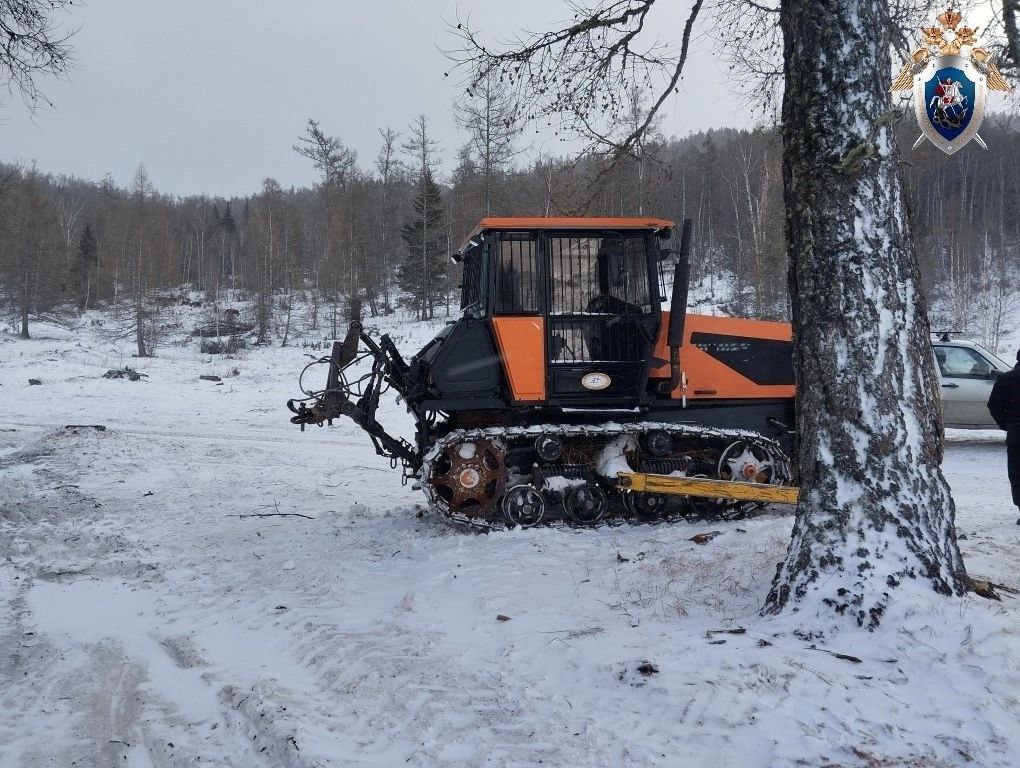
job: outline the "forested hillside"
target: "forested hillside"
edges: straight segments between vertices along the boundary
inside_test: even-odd
[[[139,354],[151,353],[161,305],[197,291],[210,307],[219,307],[225,294],[251,302],[250,322],[259,341],[284,340],[294,322],[335,335],[344,327],[352,298],[361,302],[369,314],[386,313],[402,302],[421,318],[455,311],[458,271],[447,257],[482,215],[650,215],[694,219],[693,280],[715,288],[720,302],[732,313],[774,318],[788,314],[779,137],[775,130],[720,130],[643,145],[640,155],[615,165],[544,157],[525,162],[512,148],[521,138],[482,133],[458,152],[450,173],[440,174],[441,158],[422,115],[406,131],[381,130],[378,157],[363,159],[313,122],[294,148],[309,159],[310,188],[283,189],[272,178],[244,198],[167,197],[140,165],[129,188],[119,188],[109,179],[95,181],[43,174],[28,166],[0,165],[0,301],[16,332],[29,333],[33,319],[113,304],[137,338]],[[932,304],[932,327],[971,332],[994,348],[1017,317],[1015,285],[1020,284],[1020,132],[990,119],[981,130],[991,150],[972,146],[950,161],[925,148],[905,154],[904,173],[924,284]],[[310,309],[297,318],[289,311],[296,296]],[[908,148],[915,137],[905,121],[900,144]]]

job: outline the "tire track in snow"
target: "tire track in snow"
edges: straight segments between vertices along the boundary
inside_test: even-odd
[[[7,602],[0,647],[8,651],[0,664],[0,767],[31,768],[53,765],[74,765],[91,768],[131,765],[165,766],[206,762],[226,768],[273,768],[281,762],[256,750],[222,704],[216,687],[224,682],[203,677],[202,661],[189,651],[186,639],[158,635],[161,620],[157,603],[147,604],[143,596],[164,580],[157,565],[148,562],[143,540],[131,529],[146,522],[123,517],[121,507],[104,496],[105,506],[76,487],[82,465],[121,446],[115,433],[59,430],[49,435],[47,451],[35,450],[31,444],[6,459],[0,477],[31,465],[30,474],[20,473],[16,515],[0,517],[0,576],[19,585]],[[181,701],[181,689],[206,698],[210,715],[195,722],[190,701]]]

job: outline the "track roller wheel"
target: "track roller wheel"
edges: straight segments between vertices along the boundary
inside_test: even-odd
[[[502,511],[508,525],[526,528],[537,525],[543,518],[545,511],[545,501],[541,493],[531,485],[521,484],[510,489],[503,498]]]
[[[433,487],[435,498],[452,513],[473,517],[486,517],[492,513],[499,498],[503,495],[508,479],[508,473],[504,459],[504,450],[496,443],[483,439],[463,442],[447,447],[436,463],[431,476],[427,480]]]
[[[603,519],[608,509],[608,497],[602,488],[593,484],[584,484],[573,488],[564,501],[564,510],[569,519],[577,525],[595,525]]]
[[[664,494],[632,492],[623,493],[623,503],[626,510],[637,518],[647,521],[657,519],[664,514],[668,501],[668,496]]]
[[[726,502],[719,500],[705,497],[685,496],[683,500],[683,513],[686,520],[693,522],[718,517],[721,510],[726,507]],[[696,460],[689,463],[685,476],[695,478],[718,479],[712,466],[708,461]]]

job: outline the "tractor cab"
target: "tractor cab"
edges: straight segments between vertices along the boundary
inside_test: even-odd
[[[635,407],[646,403],[649,363],[661,320],[658,269],[661,241],[671,236],[672,221],[648,218],[483,218],[454,258],[463,264],[462,307],[465,322],[475,321],[487,327],[504,374],[502,393],[508,403],[568,407]]]

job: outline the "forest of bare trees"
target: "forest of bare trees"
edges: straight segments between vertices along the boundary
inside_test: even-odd
[[[158,193],[159,182],[140,165],[128,189],[119,188],[109,178],[99,181],[44,175],[29,167],[0,165],[0,304],[14,331],[27,336],[34,320],[101,306],[115,308],[142,355],[153,352],[160,305],[199,292],[204,305],[218,312],[226,296],[248,302],[255,341],[285,343],[297,328],[342,336],[353,299],[370,315],[387,313],[400,303],[422,318],[447,313],[460,278],[446,257],[483,215],[651,215],[695,220],[694,283],[719,282],[722,303],[733,313],[771,318],[788,316],[779,137],[777,130],[716,130],[679,139],[656,138],[610,168],[597,159],[574,161],[543,156],[528,160],[514,152],[512,137],[485,122],[486,93],[479,105],[461,114],[472,139],[454,155],[451,171],[441,174],[442,149],[431,140],[425,115],[405,130],[381,129],[377,159],[367,163],[312,120],[294,148],[309,160],[310,188],[284,189],[271,178],[246,198],[170,197]],[[1014,288],[1020,283],[1020,133],[991,118],[981,130],[992,150],[971,147],[949,162],[932,151],[907,152],[904,175],[924,284],[933,305],[932,327],[971,332],[994,348],[1020,315]],[[901,123],[904,145],[913,143],[913,125]],[[506,105],[488,105],[506,126]],[[305,309],[299,319],[291,311],[297,297]]]

